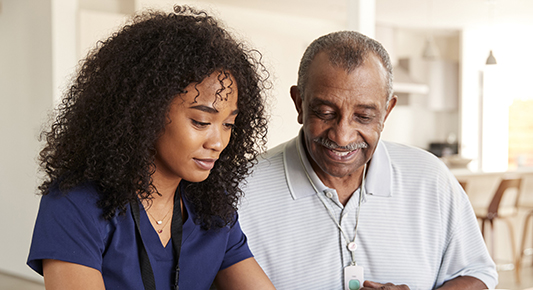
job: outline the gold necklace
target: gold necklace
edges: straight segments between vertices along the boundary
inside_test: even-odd
[[[156,231],[159,235],[160,234],[164,231],[163,230],[170,220],[171,219],[167,219],[165,223],[163,224],[163,220],[164,221],[173,208],[170,208],[169,210],[161,220],[157,220],[149,211],[146,211],[150,217],[154,220],[156,224],[161,225],[162,223],[163,225],[162,226],[160,229],[156,229]]]
[[[172,207],[165,215],[161,220],[156,219],[148,210],[147,212],[152,219],[159,225],[161,225],[172,209]]]

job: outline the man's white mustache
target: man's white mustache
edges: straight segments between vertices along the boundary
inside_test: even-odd
[[[343,150],[351,151],[359,149],[368,148],[368,144],[366,142],[352,143],[345,146],[340,146],[333,141],[329,139],[320,137],[318,137],[312,140],[315,142],[329,149],[334,150],[340,149]]]

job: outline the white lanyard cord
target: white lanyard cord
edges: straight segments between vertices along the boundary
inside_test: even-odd
[[[361,183],[360,187],[360,191],[358,207],[356,217],[356,222],[354,230],[354,237],[352,242],[348,236],[343,229],[338,221],[336,220],[334,215],[330,208],[327,206],[322,197],[319,190],[316,187],[308,173],[301,156],[300,148],[297,145],[298,154],[306,175],[310,183],[317,194],[324,207],[325,207],[333,221],[339,229],[341,233],[342,233],[347,244],[347,247],[351,243],[355,243],[359,221],[359,217],[363,196],[366,192],[365,187],[365,180],[366,168],[367,164],[365,163],[364,165]],[[349,249],[351,253],[352,257],[352,265],[356,266],[355,255],[355,249],[353,250]]]

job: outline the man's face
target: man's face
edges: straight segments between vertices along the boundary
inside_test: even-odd
[[[303,125],[304,141],[312,166],[319,177],[324,181],[336,178],[350,177],[354,173],[358,176],[362,173],[363,165],[370,160],[379,140],[386,119],[396,102],[396,97],[391,98],[387,106],[386,72],[378,58],[372,54],[368,56],[362,65],[348,74],[342,67],[336,67],[331,64],[326,53],[322,52],[316,55],[309,68],[307,83],[302,101],[297,87],[291,87],[291,94],[298,113],[298,122]]]

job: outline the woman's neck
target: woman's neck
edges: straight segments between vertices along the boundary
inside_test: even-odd
[[[171,222],[173,214],[175,194],[181,180],[166,180],[156,173],[152,177],[152,182],[158,193],[153,193],[151,199],[147,200],[143,200],[143,204],[153,228],[158,234],[163,246],[166,246],[171,236]],[[180,202],[177,206],[181,206],[181,199]]]
[[[171,179],[161,174],[156,170],[152,176],[152,182],[153,186],[157,189],[158,194],[154,194],[152,195],[154,203],[166,203],[174,199],[174,195],[181,181],[181,177],[180,179],[173,178]]]

